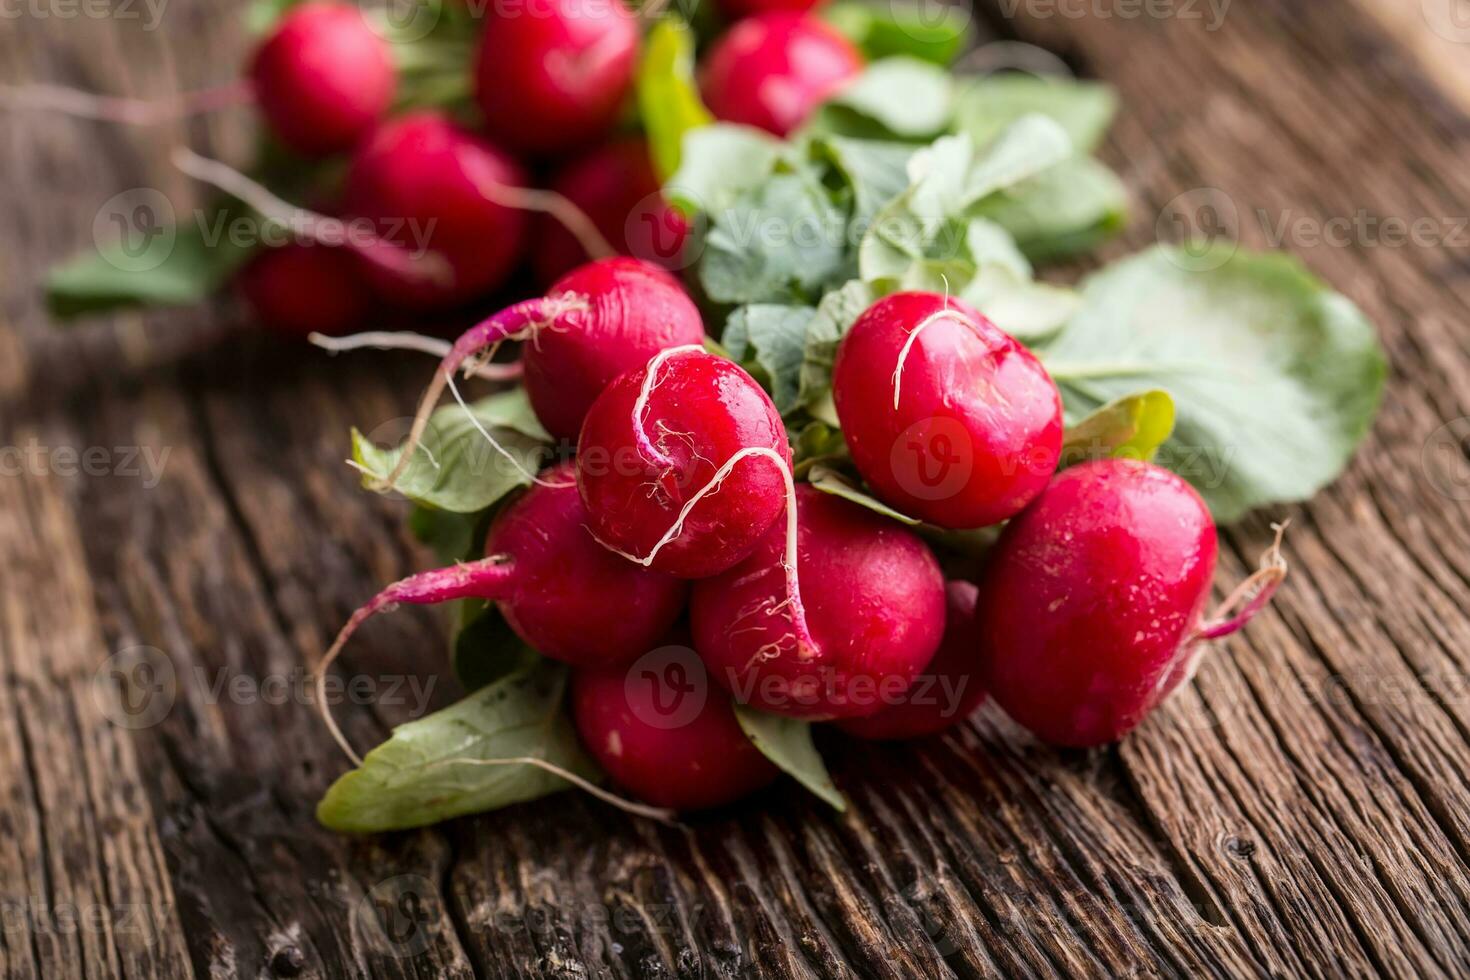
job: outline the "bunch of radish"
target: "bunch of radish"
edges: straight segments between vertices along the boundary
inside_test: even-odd
[[[961,721],[989,695],[1017,721],[1048,741],[1067,746],[1097,746],[1124,736],[1188,676],[1209,642],[1242,627],[1267,601],[1285,569],[1275,551],[1241,608],[1205,615],[1216,559],[1215,525],[1199,495],[1179,477],[1146,461],[1101,459],[1057,471],[1062,438],[1062,402],[1047,371],[1028,349],[960,301],[929,293],[896,293],[878,301],[857,319],[840,346],[834,373],[835,402],[857,471],[885,504],[919,510],[935,528],[1005,527],[974,581],[948,580],[930,544],[899,521],[793,478],[790,436],[770,397],[742,366],[704,348],[700,314],[671,277],[638,259],[606,259],[574,269],[543,298],[512,306],[468,331],[445,357],[419,413],[423,421],[456,371],[498,342],[524,340],[528,399],[548,432],[578,433],[572,458],[544,469],[490,523],[482,557],[392,584],[354,615],[327,656],[328,665],[367,617],[394,604],[470,599],[494,603],[510,628],[540,655],[572,666],[572,717],[584,747],[623,790],[658,807],[683,810],[726,804],[768,784],[779,772],[737,723],[736,710],[826,723],[860,738],[909,738],[933,734]],[[671,727],[660,725],[629,665],[669,642],[692,647],[709,682],[701,711]],[[921,486],[904,445],[929,424],[946,428],[968,479],[924,500],[905,489]],[[417,450],[417,425],[402,458]],[[392,489],[396,470],[377,489]]]

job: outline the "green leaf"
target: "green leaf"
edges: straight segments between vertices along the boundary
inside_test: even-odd
[[[873,63],[856,79],[846,85],[830,98],[827,105],[844,108],[874,122],[886,133],[901,139],[932,138],[948,128],[952,113],[953,79],[944,69],[931,63],[909,57],[892,57]]]
[[[1011,124],[1029,114],[1038,113],[1053,119],[1065,129],[1078,153],[1091,154],[1106,133],[1116,113],[1118,100],[1114,91],[1107,85],[1048,76],[1009,73],[988,76],[961,86],[955,97],[955,131],[969,135],[979,146],[989,143]]]
[[[762,186],[784,154],[785,146],[769,134],[748,126],[718,123],[685,131],[678,170],[666,180],[664,189],[669,199],[690,214],[717,212],[729,207],[742,195]]]
[[[854,322],[878,297],[872,287],[860,280],[852,280],[823,296],[807,326],[801,362],[798,400],[799,404],[810,406],[830,391],[832,371],[838,346]]]
[[[688,26],[676,16],[668,15],[659,19],[647,35],[637,81],[637,99],[641,118],[648,140],[656,171],[662,180],[679,171],[684,136],[691,131],[710,124],[714,119],[702,103],[695,80],[694,37]]]
[[[1063,129],[1043,116],[1028,116],[1011,126],[992,145],[980,150],[965,136],[943,137],[909,161],[911,184],[905,192],[881,210],[859,246],[859,266],[862,278],[887,292],[894,288],[933,288],[920,283],[946,281],[958,292],[976,272],[974,212],[988,197],[1015,185],[1070,157],[1072,147]],[[994,257],[994,232],[989,225],[982,227],[987,233],[986,257]],[[1016,252],[1010,261],[1024,263]]]
[[[1153,389],[1120,398],[1096,410],[1067,429],[1063,442],[1060,465],[1064,467],[1088,460],[1115,458],[1152,460],[1160,447],[1173,432],[1175,413],[1173,400],[1165,390]]]
[[[535,418],[522,386],[470,404],[470,414],[457,404],[447,405],[434,413],[412,461],[399,478],[395,491],[419,503],[461,514],[480,512],[514,489],[531,484],[530,478],[545,461],[550,439]],[[354,462],[364,473],[364,485],[369,488],[389,475],[402,453],[401,447],[384,450],[354,428],[352,433]],[[476,421],[512,456],[513,462],[490,445],[476,426]]]
[[[530,653],[518,668],[448,708],[394,729],[389,739],[367,754],[361,766],[344,774],[331,786],[317,808],[317,819],[331,830],[366,834],[424,826],[462,815],[483,812],[545,796],[569,787],[564,780],[542,769],[526,765],[477,765],[460,761],[536,757],[588,778],[596,778],[595,768],[583,752],[563,708],[569,672],[566,667]]]
[[[808,324],[816,312],[810,307],[755,303],[741,307],[735,311],[727,321],[723,335],[724,346],[731,357],[742,364],[752,359],[768,380],[773,400],[778,410],[784,414],[797,406],[799,385]]]
[[[909,526],[916,526],[922,523],[919,519],[908,516],[871,496],[850,482],[841,474],[829,467],[819,464],[811,467],[808,478],[813,487],[825,493],[842,498],[889,518]]]
[[[439,509],[417,503],[409,515],[409,527],[419,541],[432,548],[439,563],[445,565],[475,557],[472,553],[476,544],[476,537],[483,515],[479,513],[458,513]]]
[[[244,22],[249,35],[258,36],[265,34],[287,11],[305,1],[303,0],[254,0],[244,9]]]
[[[699,270],[699,280],[709,298],[720,303],[798,303],[820,294],[828,281],[837,278],[848,262],[848,215],[811,174],[777,173],[738,198],[730,207],[711,213]]]
[[[851,190],[855,204],[853,223],[861,232],[850,239],[857,242],[879,210],[905,190],[909,182],[907,164],[918,148],[910,144],[839,136],[823,136],[814,138],[811,145],[814,156],[835,166]]]
[[[475,691],[508,675],[523,664],[529,648],[510,627],[495,603],[476,600],[460,600],[453,611],[458,625],[451,646],[451,662],[456,678],[467,691]]]
[[[201,219],[187,225],[129,230],[121,240],[75,258],[51,270],[45,283],[49,309],[59,319],[129,307],[187,306],[200,303],[218,291],[248,257],[253,248],[238,241],[224,230],[227,218],[213,222]]]
[[[1122,229],[1127,219],[1128,197],[1125,186],[1109,168],[1090,157],[1075,156],[983,201],[974,212],[1009,230],[1023,252],[1034,261],[1043,262],[1067,259],[1087,252]]]
[[[1219,520],[1231,522],[1257,506],[1308,498],[1340,473],[1371,425],[1381,398],[1387,366],[1373,327],[1357,307],[1319,281],[1291,256],[1247,252],[1228,240],[1201,252],[1159,246],[1097,272],[1083,285],[1081,310],[1044,351],[1044,361],[1062,390],[1069,416],[1076,418],[1145,387],[1168,390],[1177,408],[1174,434],[1159,450],[1158,461],[1189,479],[1201,492]]]
[[[849,460],[850,458],[844,437],[840,429],[820,420],[812,420],[798,429],[792,443],[795,478],[801,479],[816,466]]]
[[[760,712],[736,702],[734,706],[737,719],[745,733],[764,755],[807,789],[840,812],[847,810],[847,800],[836,788],[812,740],[812,725],[808,722],[782,716]]]
[[[968,46],[972,16],[962,5],[922,1],[917,3],[893,3],[882,5],[866,2],[847,2],[832,4],[822,15],[858,47],[869,61],[873,61],[898,55],[907,55],[940,65],[948,65]]]

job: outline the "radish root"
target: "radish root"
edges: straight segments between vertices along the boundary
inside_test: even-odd
[[[450,353],[453,345],[448,341],[410,331],[369,331],[345,336],[332,336],[316,332],[309,333],[308,340],[314,345],[333,353],[369,348],[383,350],[409,350],[433,355],[442,358]],[[504,363],[480,363],[468,371],[471,376],[492,381],[514,381],[523,376],[523,364],[519,361]]]
[[[427,768],[449,765],[497,766],[528,765],[542,769],[563,779],[600,800],[628,813],[648,818],[670,825],[676,824],[677,812],[671,809],[655,807],[634,802],[603,789],[590,781],[564,768],[537,757],[525,756],[499,759],[453,758],[431,763]]]
[[[493,555],[484,559],[417,574],[390,585],[352,614],[318,664],[314,677],[318,711],[337,744],[355,765],[362,765],[362,759],[351,746],[332,714],[326,695],[327,672],[358,628],[376,613],[390,610],[403,603],[418,604],[434,604],[454,599],[473,598],[493,599],[504,590],[509,580],[513,563],[507,555]]]
[[[249,82],[241,81],[225,85],[181,94],[157,101],[97,94],[69,87],[46,84],[31,84],[15,86],[0,86],[0,105],[11,108],[51,112],[78,118],[128,125],[149,126],[211,112],[219,109],[254,102],[254,94]]]
[[[185,147],[177,147],[172,154],[172,162],[183,173],[235,197],[270,221],[323,245],[343,247],[392,273],[418,281],[429,281],[442,286],[453,284],[453,269],[441,255],[431,252],[416,257],[404,246],[373,235],[365,242],[357,241],[358,235],[350,234],[344,221],[291,205],[248,176],[224,163],[204,157]]]
[[[485,199],[502,207],[548,214],[562,224],[577,240],[589,258],[595,260],[614,256],[618,254],[587,214],[568,198],[554,191],[508,185],[495,180],[482,172],[478,159],[460,152],[459,159],[462,169]]]
[[[483,348],[492,347],[506,340],[524,339],[574,313],[586,313],[589,307],[585,297],[575,294],[564,294],[524,301],[500,311],[465,332],[454,344],[442,360],[420,402],[401,456],[388,476],[373,487],[381,492],[392,491],[408,466],[413,450],[420,444],[430,418],[446,387],[453,388],[453,374],[470,358]],[[481,428],[481,432],[503,454],[509,454]],[[455,390],[456,399],[463,403]]]
[[[1270,603],[1277,589],[1287,576],[1288,566],[1281,549],[1285,532],[1290,521],[1271,525],[1276,534],[1273,543],[1261,557],[1258,570],[1238,585],[1214,612],[1194,633],[1192,640],[1213,640],[1228,636],[1243,628],[1263,609]]]
[[[900,352],[893,376],[893,406],[895,410],[899,409],[901,386],[901,376],[908,356],[920,333],[932,324],[948,319],[973,329],[977,329],[976,325],[960,311],[948,306],[947,297],[945,308],[927,317],[918,323],[909,334]]]
[[[704,352],[702,345],[692,344],[667,348],[659,352],[648,362],[640,391],[633,408],[633,433],[637,449],[650,463],[671,467],[675,465],[673,458],[656,446],[647,433],[646,421],[651,393],[657,385],[657,375],[664,363],[676,356],[693,352]]]

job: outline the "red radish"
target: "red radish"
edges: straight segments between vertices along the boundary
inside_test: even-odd
[[[623,671],[580,671],[574,673],[571,695],[572,715],[581,741],[613,780],[650,804],[680,810],[706,809],[731,803],[770,784],[780,771],[758,750],[741,729],[725,691],[697,689],[680,697],[699,700],[672,714],[669,705],[685,706],[667,698],[659,678],[646,678]]]
[[[346,150],[355,145],[387,111],[395,94],[397,80],[391,53],[385,40],[372,30],[356,6],[330,2],[311,2],[289,9],[255,53],[248,72],[262,113],[270,129],[289,148],[306,156],[319,156]]]
[[[385,589],[352,615],[319,666],[318,683],[323,684],[326,670],[359,626],[374,614],[402,603],[427,604],[466,598],[496,601],[509,626],[529,645],[546,656],[580,666],[612,667],[631,661],[656,645],[682,613],[688,588],[682,581],[632,564],[601,547],[586,530],[588,519],[574,486],[571,463],[553,469],[497,517],[487,536],[485,559],[413,575]],[[338,741],[353,754],[333,725]]]
[[[720,120],[751,125],[783,137],[801,125],[818,106],[863,69],[861,55],[847,39],[819,19],[799,13],[779,12],[760,14],[738,22],[713,45],[702,66],[701,89],[710,111]]]
[[[946,528],[976,528],[996,524],[1016,514],[1045,488],[1059,461],[1064,426],[1059,391],[1041,364],[1026,348],[965,303],[933,293],[909,292],[884,297],[860,316],[840,345],[833,372],[833,393],[844,436],[859,472],[884,501],[913,516]]]
[[[939,648],[930,664],[896,703],[889,704],[874,715],[839,722],[838,727],[847,734],[868,739],[891,740],[917,738],[939,733],[966,719],[985,700],[985,690],[980,680],[979,629],[975,613],[979,590],[973,583],[956,580],[948,583],[946,590],[945,629]]]
[[[979,617],[986,688],[1013,719],[1050,743],[1079,747],[1101,745],[1121,738],[1191,675],[1206,641],[1238,630],[1267,603],[1286,571],[1276,542],[1259,571],[1207,622],[1203,616],[1217,557],[1216,525],[1200,496],[1182,478],[1150,463],[1112,458],[1065,469],[1030,507],[1007,526],[992,554],[980,587]]]
[[[605,239],[624,255],[631,255],[671,269],[679,269],[688,226],[683,214],[663,200],[645,141],[630,139],[611,143],[568,164],[555,176],[550,188],[585,213]],[[538,221],[532,261],[541,282],[549,282],[590,258],[581,242],[560,222],[548,216]]]
[[[741,701],[762,710],[816,720],[872,715],[903,694],[929,663],[940,643],[945,621],[945,585],[939,565],[926,545],[908,529],[863,507],[804,485],[798,488],[800,592],[815,649],[803,649],[793,633],[783,592],[783,540],[780,528],[773,528],[748,559],[721,575],[695,583],[691,608],[694,642],[711,675]]]
[[[551,434],[560,438],[575,437],[590,406],[614,377],[632,367],[643,365],[662,349],[700,342],[704,332],[697,308],[674,279],[662,270],[634,258],[612,258],[585,264],[558,281],[545,297],[520,302],[488,318],[462,335],[443,359],[420,404],[401,459],[380,489],[391,489],[402,474],[445,387],[453,388],[452,375],[481,351],[507,340],[529,339],[522,357],[526,390],[538,418]]]
[[[578,444],[578,484],[596,536],[609,548],[671,574],[694,579],[722,572],[746,557],[786,508],[791,456],[785,427],[771,399],[752,377],[735,363],[693,346],[665,349],[640,369],[623,373],[607,387],[588,412]]]
[[[719,0],[718,7],[721,13],[729,20],[780,11],[789,12],[803,12],[808,11],[822,4],[823,0]]]
[[[594,142],[613,128],[633,83],[639,35],[636,17],[618,0],[542,0],[486,18],[475,65],[477,100],[484,115],[487,131],[498,141],[520,152],[549,155]]]
[[[346,250],[315,244],[293,242],[283,246],[261,250],[238,273],[236,285],[262,323],[284,332],[304,336],[312,332],[337,335],[359,328],[373,313],[373,302],[355,257]]]
[[[387,299],[402,306],[419,310],[453,307],[502,286],[518,261],[528,218],[514,197],[525,188],[526,176],[517,163],[489,142],[460,128],[438,113],[420,112],[399,117],[383,124],[353,157],[346,179],[343,206],[351,215],[372,220],[384,241],[448,265],[448,278],[398,274],[373,263],[369,270],[374,287]]]

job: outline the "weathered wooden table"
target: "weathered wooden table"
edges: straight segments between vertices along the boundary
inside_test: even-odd
[[[1208,4],[1002,0],[979,15],[985,32],[1051,47],[1078,71],[1117,83],[1126,106],[1107,153],[1136,193],[1135,225],[1115,255],[1146,243],[1189,201],[1230,202],[1243,241],[1290,247],[1380,323],[1395,368],[1383,416],[1350,474],[1307,506],[1255,517],[1226,535],[1222,576],[1238,577],[1268,539],[1267,519],[1291,515],[1294,574],[1270,613],[1210,657],[1195,684],[1115,750],[1060,754],[1029,741],[994,711],[948,736],[911,746],[831,745],[836,777],[855,805],[841,818],[791,788],[744,809],[673,830],[634,820],[575,793],[418,833],[349,841],[318,828],[311,807],[344,764],[301,694],[301,678],[349,609],[383,583],[429,560],[403,531],[399,505],[362,494],[342,462],[346,427],[402,415],[426,376],[426,363],[381,355],[329,358],[262,338],[213,312],[115,319],[61,332],[49,326],[34,288],[45,265],[85,244],[102,202],[127,187],[157,187],[184,204],[197,192],[167,166],[166,144],[179,139],[226,158],[249,152],[243,112],[144,133],[37,115],[5,116],[0,212],[5,278],[0,350],[0,963],[9,976],[803,976],[1094,975],[1134,973],[1465,975],[1470,963],[1470,489],[1464,452],[1470,408],[1470,12],[1463,0],[1269,0]],[[154,96],[227,78],[245,44],[232,16],[198,0],[152,7],[113,3],[108,18],[59,0],[9,6],[0,28],[0,77]],[[441,668],[441,624],[431,612],[401,612],[368,630],[345,659],[352,674],[434,679]],[[371,744],[416,707],[410,698],[340,712],[357,744]],[[129,672],[131,712],[119,710],[108,658],[135,647],[153,647],[174,678]]]

